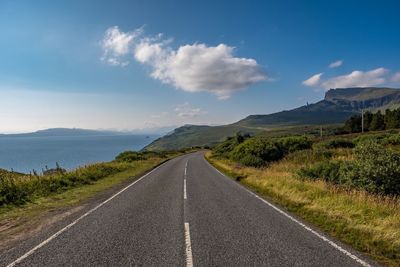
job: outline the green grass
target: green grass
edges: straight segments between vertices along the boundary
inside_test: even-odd
[[[284,207],[295,214],[343,242],[368,255],[380,263],[389,266],[400,266],[400,199],[396,197],[382,196],[370,194],[364,191],[351,190],[342,188],[321,180],[312,181],[299,179],[296,175],[296,170],[308,163],[289,156],[282,160],[271,164],[267,167],[255,168],[241,166],[231,160],[212,157],[212,153],[208,153],[207,158],[213,165],[233,178],[265,198]],[[350,157],[349,149],[339,149],[333,157]]]

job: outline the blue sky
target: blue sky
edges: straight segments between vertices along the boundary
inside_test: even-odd
[[[201,124],[216,124],[231,123],[251,114],[266,114],[320,100],[330,87],[383,86],[400,87],[400,23],[398,19],[399,1],[132,1],[12,1],[2,0],[0,6],[0,132],[21,132],[54,127],[74,127],[100,129],[134,129],[181,125],[186,123]]]

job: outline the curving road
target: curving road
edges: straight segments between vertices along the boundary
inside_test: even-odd
[[[376,265],[358,253],[339,243],[332,241],[280,209],[265,201],[220,173],[206,161],[201,151],[176,158],[165,163],[151,172],[73,220],[63,222],[55,229],[49,229],[36,239],[31,240],[1,255],[0,265],[8,266],[365,266]]]

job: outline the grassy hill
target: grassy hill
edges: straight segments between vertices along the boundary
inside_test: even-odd
[[[327,92],[324,99],[316,103],[299,107],[291,110],[265,115],[251,115],[235,123],[221,126],[204,126],[186,125],[176,129],[171,133],[156,140],[147,146],[145,150],[169,150],[195,146],[214,145],[237,133],[247,133],[252,135],[266,131],[271,134],[278,132],[285,134],[285,132],[294,131],[304,133],[311,131],[316,131],[315,126],[324,125],[324,126],[341,124],[350,117],[355,114],[360,113],[362,109],[376,110],[382,108],[392,108],[400,105],[400,89],[369,87],[367,88],[346,88],[332,89]]]

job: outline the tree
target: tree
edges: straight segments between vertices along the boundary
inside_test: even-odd
[[[370,111],[366,111],[365,113],[364,111],[364,131],[367,131],[370,127],[373,115]]]
[[[380,130],[384,130],[385,128],[385,120],[384,115],[382,115],[381,111],[375,112],[372,116],[371,124],[370,125],[369,130],[374,131]]]
[[[361,132],[361,117],[360,115],[356,115],[354,116],[353,116],[346,121],[344,127],[344,131],[352,133]]]
[[[384,120],[385,122],[386,129],[393,129],[400,128],[400,109],[391,110],[387,109],[385,112]]]

